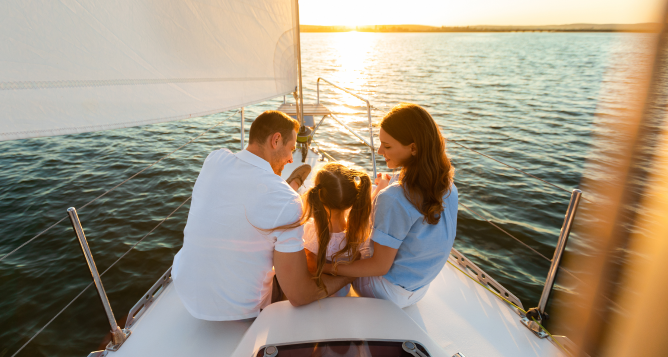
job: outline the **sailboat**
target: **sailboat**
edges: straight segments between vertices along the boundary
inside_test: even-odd
[[[298,0],[197,0],[173,1],[138,0],[113,3],[106,1],[45,1],[27,2],[11,0],[2,5],[0,28],[5,35],[1,45],[0,100],[2,104],[0,140],[12,140],[122,128],[185,119],[239,108],[241,113],[241,150],[244,146],[244,107],[283,96],[279,110],[298,119],[302,125],[293,161],[282,171],[285,178],[300,164],[309,163],[315,170],[334,158],[314,144],[313,138],[326,142],[327,138],[318,136],[318,127],[326,120],[336,121],[367,146],[375,176],[376,162],[371,116],[372,104],[366,98],[325,78],[318,78],[316,103],[303,103]],[[112,339],[104,350],[90,352],[89,357],[154,355],[165,356],[445,356],[449,357],[542,356],[570,356],[578,350],[567,336],[553,336],[541,324],[582,192],[574,190],[565,213],[564,223],[539,306],[529,311],[515,295],[455,249],[450,252],[448,262],[418,304],[402,309],[387,301],[354,296],[327,298],[303,307],[292,307],[287,301],[271,304],[254,319],[214,322],[195,319],[186,311],[171,283],[171,268],[164,273],[129,312],[125,326],[118,325],[74,206],[67,211],[89,269],[110,326]],[[369,124],[368,138],[346,125],[320,101],[320,85],[331,86],[360,100],[367,108]],[[300,190],[312,187],[311,176]],[[292,104],[285,96],[297,98]]]

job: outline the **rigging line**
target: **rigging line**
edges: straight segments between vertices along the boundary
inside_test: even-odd
[[[19,353],[38,335],[47,327],[70,306],[87,290],[94,284],[91,282],[76,296],[63,308],[51,319],[41,328],[25,343],[10,357],[15,357]],[[193,197],[190,196],[183,202],[167,216],[161,221],[150,231],[139,240],[136,243],[100,274],[100,278],[106,273],[140,243],[149,235],[165,222],[169,218],[186,203]]]
[[[618,303],[614,301],[610,298],[606,296],[602,297],[607,300],[610,304],[615,306],[615,308],[625,314],[628,314],[627,310]],[[580,283],[584,282],[573,273],[569,270],[565,268],[560,265],[558,268],[559,270],[564,272],[569,275]]]
[[[527,244],[506,231],[487,219],[471,209],[461,202],[458,203],[463,206],[466,210],[470,212],[489,223],[490,224],[504,233],[517,241],[538,255],[549,262],[552,260],[548,258]]]
[[[153,166],[160,162],[185,146],[191,143],[218,126],[222,124],[238,113],[240,113],[238,109],[237,111],[208,129],[202,133],[156,161],[128,178],[95,198],[79,208],[78,211],[82,210],[86,207],[109,193]],[[55,223],[39,233],[13,250],[1,257],[0,258],[0,262],[1,262],[17,251],[33,241],[69,217],[65,216]]]
[[[450,142],[452,142],[459,146],[469,150],[475,153],[485,157],[501,164],[519,172],[523,173],[523,174],[531,177],[565,192],[572,193],[569,190],[559,186],[551,183],[545,180],[533,175],[526,172],[520,169],[505,163],[492,157],[482,153],[460,143],[456,140],[452,139],[446,139]],[[591,203],[591,201],[583,196],[582,195],[582,199],[587,201]]]
[[[139,240],[130,248],[115,261],[106,269],[100,274],[100,278],[122,259],[139,244],[147,237],[152,233],[168,219],[185,204],[192,198],[192,194],[176,208],[167,216],[161,221],[150,231]]]
[[[60,315],[81,296],[81,295],[93,285],[93,282],[91,282],[73,299],[62,309],[48,322],[35,334],[23,345],[10,357],[14,357],[19,353],[38,335],[47,327]]]
[[[540,256],[544,259],[550,262],[553,261],[537,251],[533,248],[512,235],[495,224],[488,220],[469,208],[463,203],[459,202],[466,210],[474,214],[492,225],[503,232],[507,235],[516,240]],[[558,269],[566,273],[579,282],[581,283],[584,282],[573,273],[560,265]],[[618,309],[626,314],[626,310],[620,305],[608,297],[603,297],[609,302],[614,305]]]

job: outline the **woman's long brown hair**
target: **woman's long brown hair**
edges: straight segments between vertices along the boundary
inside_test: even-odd
[[[380,126],[385,132],[405,146],[415,143],[416,147],[416,155],[411,157],[403,166],[399,178],[403,188],[405,196],[418,211],[424,216],[424,220],[429,224],[438,224],[443,207],[443,199],[453,183],[454,171],[450,161],[445,152],[445,141],[437,125],[429,113],[419,105],[407,103],[401,103],[393,108],[381,121]]]
[[[317,254],[316,284],[329,295],[321,277],[326,260],[327,247],[331,237],[329,226],[330,220],[326,208],[330,209],[343,210],[350,209],[347,219],[346,245],[332,256],[333,265],[347,264],[359,258],[359,248],[365,241],[370,234],[371,195],[371,180],[365,172],[350,169],[339,163],[327,163],[317,173],[314,181],[315,186],[311,188],[303,195],[304,207],[303,213],[299,220],[293,223],[271,229],[278,230],[295,228],[304,224],[311,218],[314,220],[319,247]],[[348,261],[339,260],[339,258],[346,255],[350,257]],[[355,181],[359,177],[359,184]]]

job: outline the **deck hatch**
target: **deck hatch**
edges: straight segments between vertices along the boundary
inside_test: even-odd
[[[271,356],[274,357],[336,357],[344,356],[353,357],[414,357],[414,355],[403,348],[405,341],[372,341],[362,340],[352,341],[328,341],[262,346],[254,356],[259,357]],[[418,342],[414,341],[407,341],[414,344],[417,349],[426,357],[431,357],[424,346]]]

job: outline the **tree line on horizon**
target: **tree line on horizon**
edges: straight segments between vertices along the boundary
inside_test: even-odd
[[[375,25],[353,26],[331,26],[309,25],[300,25],[300,32],[348,32],[352,31],[365,32],[538,32],[627,32],[656,33],[660,31],[661,27],[661,23],[618,24],[591,24],[581,23],[579,24],[555,25],[533,26],[503,26],[487,25],[465,26],[443,26],[439,27],[435,26],[419,25]]]

